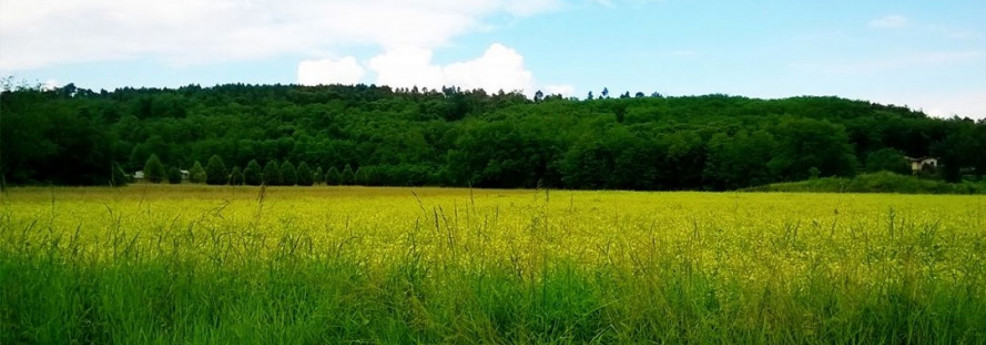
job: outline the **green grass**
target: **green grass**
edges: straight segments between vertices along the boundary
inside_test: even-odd
[[[656,262],[647,266],[652,272],[629,272],[613,268],[578,269],[562,263],[526,278],[500,265],[481,271],[436,267],[407,262],[380,270],[370,270],[351,260],[288,258],[233,267],[159,259],[88,265],[45,258],[4,255],[0,264],[2,276],[3,343],[194,344],[465,343],[567,344],[650,343],[928,344],[981,343],[986,335],[986,306],[983,302],[981,278],[962,284],[941,286],[932,280],[903,276],[870,285],[851,284],[819,276],[802,281],[749,284],[696,270],[684,260]]]
[[[475,255],[463,260],[450,260],[468,247],[463,237],[457,247],[424,243],[424,231],[439,232],[467,215],[435,216],[434,229],[396,229],[399,254],[380,258],[348,239],[327,243],[291,223],[281,223],[277,238],[258,242],[244,230],[216,220],[208,231],[194,230],[205,218],[150,225],[174,228],[144,242],[140,230],[106,227],[98,250],[77,229],[52,227],[43,216],[27,217],[0,211],[0,344],[680,344],[983,344],[986,340],[986,233],[973,227],[983,225],[979,220],[945,223],[886,208],[879,216],[886,221],[863,228],[848,225],[852,237],[838,238],[837,224],[789,225],[750,232],[759,236],[730,237],[749,223],[693,221],[682,241],[652,237],[650,243],[609,241],[611,254],[628,245],[627,255],[607,254],[603,260],[584,261],[549,250],[539,251],[534,265],[520,256],[524,248],[507,251],[508,255]],[[542,218],[569,216],[536,209],[525,231],[536,232],[535,224],[556,224]],[[774,271],[765,278],[737,267]],[[963,199],[974,209],[982,209],[984,199]],[[631,219],[612,226],[625,229],[636,221]],[[577,207],[574,198],[560,207]],[[662,194],[665,199],[693,197]],[[647,197],[651,194],[635,194],[623,197]]]

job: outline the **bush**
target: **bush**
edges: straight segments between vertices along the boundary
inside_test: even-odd
[[[170,166],[167,172],[167,179],[170,184],[178,184],[182,183],[183,177],[182,172],[176,166]]]
[[[888,171],[879,172],[859,175],[853,178],[841,178],[833,177],[813,179],[799,182],[779,183],[744,189],[746,191],[810,192],[859,193],[894,193],[917,194],[986,194],[986,183],[965,182],[958,184],[954,184],[941,181],[923,179],[913,176],[896,174]]]

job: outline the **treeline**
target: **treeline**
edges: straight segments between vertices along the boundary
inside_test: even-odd
[[[440,90],[398,89],[375,86],[224,85],[208,88],[193,85],[176,89],[122,89],[96,92],[71,85],[49,90],[24,86],[0,94],[0,169],[6,184],[103,185],[122,181],[155,159],[161,163],[163,181],[187,168],[191,179],[213,176],[212,183],[279,184],[317,184],[333,178],[338,184],[503,187],[548,187],[582,189],[723,190],[828,176],[850,177],[862,172],[891,171],[910,175],[909,157],[935,156],[940,167],[924,177],[952,181],[981,179],[986,165],[986,122],[963,118],[937,119],[911,109],[829,97],[801,97],[767,100],[721,95],[677,97],[625,93],[616,98],[568,99],[555,95],[526,98],[522,94],[446,88]],[[216,173],[208,173],[214,159],[224,164]]]

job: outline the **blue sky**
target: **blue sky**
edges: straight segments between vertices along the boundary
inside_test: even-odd
[[[564,0],[350,0],[154,1],[124,0],[0,0],[0,73],[22,80],[60,85],[67,83],[98,90],[127,86],[174,87],[195,83],[205,86],[223,83],[376,83],[399,87],[457,85],[466,88],[541,90],[583,98],[589,90],[597,94],[606,86],[614,95],[625,91],[679,95],[719,93],[765,98],[805,95],[828,95],[908,106],[939,116],[986,117],[986,3],[982,1],[832,1]]]

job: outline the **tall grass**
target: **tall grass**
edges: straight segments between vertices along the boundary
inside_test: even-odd
[[[357,189],[336,197],[337,189],[315,195],[279,188],[263,194],[216,189],[202,192],[201,204],[130,188],[122,196],[53,192],[50,202],[33,190],[6,198],[0,220],[0,344],[54,344],[260,344],[425,343],[608,344],[612,343],[879,344],[983,343],[986,338],[986,235],[983,220],[974,218],[986,205],[981,197],[949,197],[928,202],[892,196],[834,200],[827,196],[612,193],[548,193],[529,191],[483,191],[478,196],[459,190],[395,190]],[[952,208],[935,217],[935,201]],[[92,219],[75,219],[73,210],[84,210]]]

